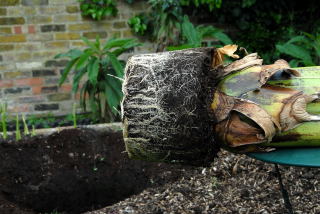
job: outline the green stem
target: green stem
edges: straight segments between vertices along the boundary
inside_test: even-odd
[[[19,126],[19,116],[17,113],[16,118],[16,141],[22,140],[21,139],[21,134]]]
[[[73,106],[73,125],[75,129],[77,126],[76,110],[76,103],[74,103]]]
[[[28,125],[26,123],[25,117],[26,116],[22,115],[22,119],[24,127],[24,135],[29,135],[30,133],[28,127]]]
[[[5,104],[2,105],[1,120],[3,135],[3,139],[7,139],[8,135],[7,137],[7,129],[6,118],[7,120],[6,113],[7,109]]]

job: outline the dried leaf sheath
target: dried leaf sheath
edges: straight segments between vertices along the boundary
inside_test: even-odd
[[[304,122],[314,121],[318,121],[320,117],[316,115],[310,115],[307,111],[307,104],[318,99],[318,93],[314,94],[307,94],[302,90],[298,90],[294,87],[288,88],[284,83],[282,86],[280,81],[275,87],[268,84],[269,79],[277,73],[283,73],[283,80],[289,80],[293,78],[302,78],[299,72],[289,67],[288,63],[283,60],[279,60],[271,65],[253,65],[243,59],[224,67],[229,71],[224,73],[223,77],[219,83],[214,94],[211,108],[216,119],[215,125],[216,133],[216,139],[221,142],[224,147],[241,147],[240,151],[246,151],[244,145],[254,144],[266,146],[270,146],[270,143],[275,135],[293,129]],[[239,111],[235,103],[240,99],[242,100],[244,107]],[[263,135],[252,132],[258,127],[263,131]],[[223,105],[222,98],[229,101],[227,105]],[[213,69],[222,70],[224,68],[217,66]],[[240,116],[245,116],[246,120],[239,120]],[[247,149],[252,151],[253,147],[251,146]],[[243,69],[244,65],[248,65],[248,68]],[[238,112],[238,117],[236,117],[234,112]],[[249,58],[254,62],[255,58]],[[257,146],[255,150],[261,150]],[[240,127],[248,126],[245,129]]]

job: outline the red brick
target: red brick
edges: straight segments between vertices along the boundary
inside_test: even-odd
[[[6,88],[14,86],[13,85],[13,81],[11,80],[0,80],[0,88]]]
[[[25,78],[27,79],[23,79],[15,80],[15,85],[23,86],[27,86],[42,85],[44,83],[44,79],[42,78]]]
[[[64,84],[60,87],[62,92],[70,92],[72,89],[72,85],[70,84]]]
[[[32,87],[32,92],[34,95],[38,95],[42,93],[41,92],[42,86],[36,86]]]
[[[22,27],[20,26],[15,26],[14,29],[14,33],[17,34],[22,34]]]
[[[12,113],[30,112],[28,111],[30,111],[30,105],[28,104],[21,104],[23,105],[19,104],[21,105],[12,105],[8,106],[8,111]]]
[[[28,28],[28,33],[31,34],[35,34],[36,32],[35,25],[29,25]]]

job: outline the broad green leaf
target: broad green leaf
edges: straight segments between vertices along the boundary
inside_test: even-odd
[[[233,44],[233,43],[229,36],[221,31],[220,29],[215,28],[211,26],[198,26],[197,29],[201,35],[202,38],[208,37],[212,37],[217,39],[225,45],[229,44]]]
[[[74,59],[71,59],[73,60],[69,61],[67,65],[63,71],[62,75],[59,81],[59,86],[61,86],[65,81],[67,77],[67,76],[76,62],[77,60],[77,58]]]
[[[87,68],[88,76],[89,80],[94,87],[97,84],[98,80],[97,78],[99,73],[99,68],[100,68],[99,64],[99,60],[100,59],[96,58],[92,61],[91,61]]]
[[[303,48],[303,47],[292,44],[289,44],[287,43],[283,45],[276,45],[276,48],[281,52],[290,56],[300,59],[304,62],[306,66],[309,66],[314,65],[312,61],[311,57],[307,49]]]
[[[298,67],[300,60],[294,59],[289,62],[290,67],[294,68]]]
[[[306,40],[307,39],[303,36],[296,36],[290,39],[290,40],[285,43],[288,44],[289,44],[297,42],[305,42]]]
[[[91,55],[91,53],[90,52],[86,52],[88,53],[84,53],[81,57],[80,56],[76,63],[76,70],[82,69],[84,67],[88,65],[88,62],[87,62],[89,58]]]
[[[131,42],[137,41],[134,39],[117,39],[113,38],[109,40],[108,40],[105,45],[103,49],[104,50],[108,50],[116,47],[120,47],[125,46],[125,45],[130,43]]]
[[[100,37],[98,34],[96,37],[95,45],[98,50],[100,50],[101,43],[100,42]]]
[[[111,86],[106,83],[105,84],[105,95],[107,100],[108,106],[109,104],[110,109],[114,114],[118,112],[113,108],[117,108],[120,104],[120,100],[121,101],[117,96],[115,92],[111,87]]]
[[[233,43],[229,36],[222,32],[216,32],[213,36],[224,44],[224,45],[233,44]]]
[[[59,58],[69,57],[69,58],[73,59],[77,58],[83,54],[83,52],[81,50],[77,49],[72,49],[68,51],[69,52],[57,54],[54,58],[56,59]]]
[[[188,44],[191,44],[192,46],[199,47],[201,46],[201,36],[194,26],[189,20],[187,16],[184,17],[184,23],[183,21],[182,28],[183,34],[186,38],[188,42]]]
[[[124,69],[122,65],[115,55],[111,53],[107,53],[108,56],[110,60],[112,66],[116,73],[116,77],[117,76],[122,78],[123,76],[123,71]]]
[[[201,37],[212,37],[214,33],[221,31],[221,30],[216,28],[212,26],[208,26],[200,25],[196,27],[196,30],[200,33]]]
[[[121,100],[123,95],[122,92],[122,88],[121,88],[122,86],[119,80],[113,77],[109,76],[107,76],[105,82],[106,80],[106,84],[108,84],[113,90],[115,94],[118,98],[120,100]]]
[[[80,70],[76,72],[76,73],[73,78],[72,92],[74,93],[78,93],[77,92],[79,88],[79,85],[82,78],[87,71],[87,70],[88,69],[84,68]]]
[[[143,44],[136,42],[131,42],[127,44],[124,45],[126,46],[117,49],[111,52],[116,56],[119,56],[120,55],[129,49],[135,47],[140,46]]]
[[[90,41],[85,37],[81,37],[81,38],[85,43],[87,45],[93,50],[97,52],[99,52],[99,50],[95,45],[94,43]]]

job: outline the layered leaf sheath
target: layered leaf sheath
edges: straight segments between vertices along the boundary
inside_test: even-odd
[[[124,99],[122,105],[122,117],[124,125],[124,138],[129,156],[136,159],[144,159],[154,161],[179,162],[191,164],[204,165],[212,162],[219,148],[223,147],[235,152],[268,151],[280,146],[289,146],[320,145],[320,129],[316,129],[318,122],[310,122],[320,120],[319,113],[320,105],[317,101],[319,97],[320,70],[309,73],[308,68],[300,69],[292,69],[285,60],[279,60],[271,65],[263,65],[263,60],[255,53],[247,55],[241,59],[235,53],[238,47],[234,45],[228,45],[222,48],[202,48],[134,56],[127,63],[123,87]],[[238,59],[230,64],[223,64],[225,55]]]
[[[276,143],[270,144],[275,136],[281,136],[284,140],[287,133],[287,139],[292,138],[291,132],[285,133],[289,130],[292,130],[305,122],[316,121],[320,121],[320,116],[307,113],[307,104],[316,101],[319,97],[318,88],[308,86],[308,82],[301,82],[308,80],[305,72],[301,74],[296,70],[291,68],[285,60],[277,60],[273,65],[262,65],[262,61],[257,54],[251,54],[226,66],[222,65],[215,65],[214,69],[220,73],[220,80],[215,90],[211,106],[215,119],[214,132],[217,140],[224,147],[236,152],[259,151],[267,151],[276,146],[281,146],[281,143]],[[299,141],[301,146],[308,144],[301,132]],[[302,84],[296,85],[290,85],[290,81],[298,81],[299,79]],[[276,84],[272,84],[271,77],[275,80],[278,79]],[[219,61],[220,57],[216,57],[212,61]],[[319,135],[320,129],[313,134]],[[320,73],[316,76],[312,76],[315,78],[319,77]]]

